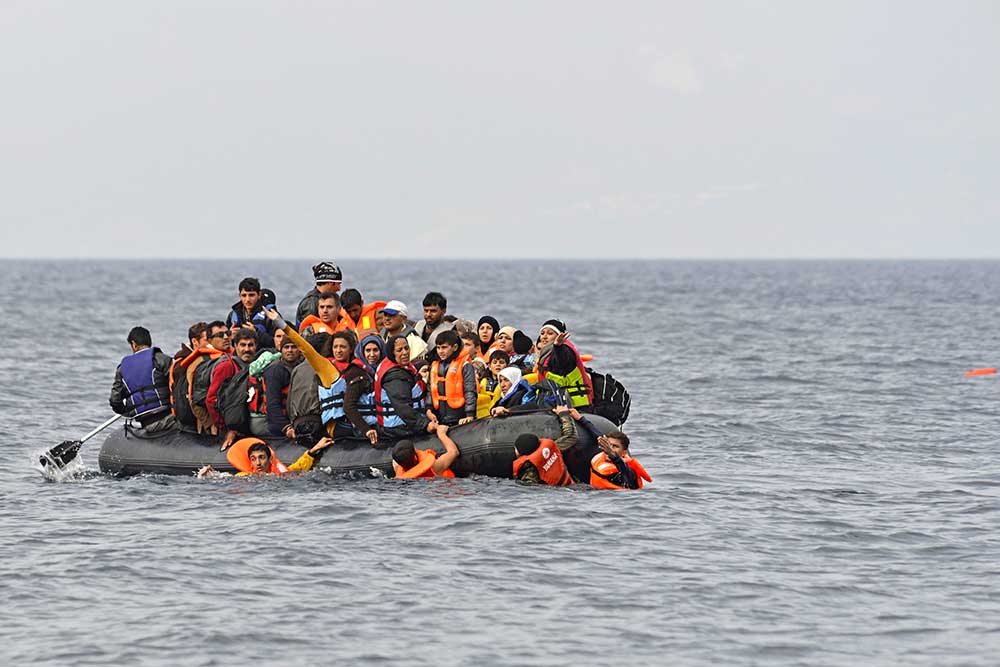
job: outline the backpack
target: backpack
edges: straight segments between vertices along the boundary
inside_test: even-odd
[[[188,400],[188,383],[186,369],[181,367],[176,361],[171,371],[172,378],[170,400],[172,413],[180,424],[194,428],[197,424],[197,419]]]
[[[250,433],[250,416],[248,403],[249,399],[249,367],[245,367],[230,378],[225,379],[220,386],[218,393],[218,412],[227,428],[244,433]]]
[[[533,405],[539,408],[550,409],[561,405],[572,406],[568,395],[565,389],[553,381],[548,379],[538,381],[524,397],[522,401],[522,405]]]
[[[206,407],[206,401],[208,392],[211,382],[212,373],[217,363],[221,360],[230,358],[226,355],[222,355],[214,359],[209,359],[201,358],[197,366],[193,375],[193,386],[191,389],[191,404]]]
[[[630,396],[625,386],[610,374],[595,373],[592,369],[587,368],[592,381],[594,393],[593,412],[604,417],[620,427],[627,419],[629,415],[631,402]]]

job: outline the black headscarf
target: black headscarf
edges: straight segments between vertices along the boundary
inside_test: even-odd
[[[485,355],[495,340],[500,327],[498,320],[490,315],[484,315],[478,321],[476,334],[481,354]],[[489,341],[483,342],[479,336],[478,329],[485,323],[491,324],[492,329],[492,333]]]

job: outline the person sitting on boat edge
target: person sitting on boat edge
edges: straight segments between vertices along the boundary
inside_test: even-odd
[[[590,485],[600,489],[642,489],[644,480],[651,483],[651,477],[641,464],[629,455],[629,437],[621,431],[613,431],[597,438],[597,443],[601,450],[590,461]]]
[[[296,310],[295,326],[298,331],[302,322],[310,315],[318,316],[318,297],[323,294],[339,292],[342,282],[342,273],[340,269],[335,263],[325,261],[317,264],[312,267],[314,277],[315,287],[302,298]]]
[[[237,441],[228,449],[227,459],[238,471],[235,476],[245,476],[261,474],[285,474],[291,472],[302,472],[311,470],[319,459],[323,450],[332,444],[333,440],[329,438],[322,438],[314,445],[308,449],[290,466],[285,466],[277,457],[273,449],[262,440],[255,437],[248,437]],[[211,464],[201,467],[197,473],[198,478],[230,476],[230,473],[217,472]]]
[[[426,478],[437,477],[455,478],[450,466],[461,453],[452,439],[447,435],[449,427],[440,423],[435,429],[438,439],[444,446],[446,451],[439,456],[433,449],[415,450],[413,441],[408,439],[401,440],[394,446],[392,456],[393,467],[396,479]]]
[[[540,346],[538,357],[538,368],[539,380],[549,379],[565,389],[573,407],[579,410],[591,411],[594,395],[591,379],[575,346],[569,342],[570,334],[563,322],[551,318],[543,324],[539,332]]]
[[[149,330],[137,325],[129,331],[127,337],[132,353],[122,359],[117,368],[109,398],[110,407],[115,413],[124,415],[139,422],[142,428],[148,432],[161,431],[175,427],[175,419],[171,413],[169,383],[172,360],[158,348],[153,348]]]
[[[244,328],[255,331],[258,336],[258,347],[262,349],[274,347],[273,328],[267,320],[264,314],[264,305],[261,299],[261,286],[259,280],[254,277],[247,277],[239,282],[239,301],[233,305],[226,321],[226,325],[232,335],[239,329]]]
[[[553,411],[559,419],[561,435],[556,441],[529,433],[522,434],[517,437],[514,444],[516,458],[513,464],[513,477],[519,481],[530,484],[544,484],[556,486],[567,486],[573,484],[573,480],[566,466],[562,452],[574,446],[577,442],[577,435],[574,420],[579,420],[581,416],[577,410],[558,405]]]
[[[463,348],[459,336],[453,331],[448,330],[437,334],[435,346],[438,360],[434,361],[431,366],[428,386],[431,400],[431,407],[428,411],[428,418],[447,425],[460,425],[470,422],[475,418],[478,387],[475,370],[471,363],[468,355]]]
[[[530,393],[532,388],[529,382],[523,378],[521,370],[514,366],[508,366],[499,372],[499,383],[498,388],[500,395],[493,404],[489,414],[494,417],[505,417],[521,408],[524,397]],[[534,406],[525,406],[523,410],[534,410]]]

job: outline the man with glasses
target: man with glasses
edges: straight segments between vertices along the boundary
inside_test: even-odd
[[[186,407],[189,407],[194,419],[194,425],[198,433],[218,434],[218,429],[205,404],[211,381],[211,372],[214,362],[230,351],[231,345],[231,335],[225,322],[217,320],[207,324],[207,346],[198,349],[181,363],[185,369],[187,383],[185,395],[179,397],[177,392],[173,392],[174,413],[179,416],[187,412]],[[185,399],[187,406],[178,407],[177,402]],[[181,417],[181,422],[191,426],[185,420]]]

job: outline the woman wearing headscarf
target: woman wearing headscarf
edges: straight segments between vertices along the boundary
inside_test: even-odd
[[[479,340],[477,357],[488,363],[490,353],[495,343],[497,333],[500,329],[499,323],[493,316],[485,315],[479,319],[477,327],[477,332]]]
[[[509,415],[521,406],[523,398],[532,390],[530,384],[522,378],[522,374],[519,368],[513,366],[509,366],[499,372],[499,383],[501,395],[491,409],[490,414],[495,417]]]
[[[389,338],[386,344],[385,357],[380,363],[375,374],[374,393],[378,423],[382,434],[391,439],[401,438],[412,435],[434,432],[437,424],[429,419],[422,409],[425,386],[416,369],[410,361],[409,343],[405,337],[397,335]]]
[[[377,422],[374,407],[374,380],[377,367],[385,355],[385,347],[381,337],[376,334],[368,334],[354,347],[351,376],[347,380],[344,392],[344,412],[352,427],[355,435],[362,434],[374,445],[378,440]]]

